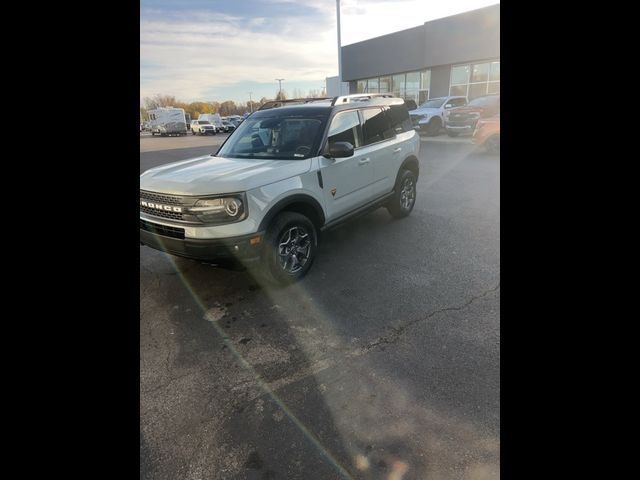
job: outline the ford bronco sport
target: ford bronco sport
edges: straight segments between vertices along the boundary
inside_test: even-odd
[[[298,280],[308,272],[317,253],[319,233],[356,215],[384,206],[395,218],[407,217],[414,207],[419,169],[418,157],[420,141],[413,127],[403,100],[387,94],[365,94],[287,103],[254,112],[230,135],[215,154],[181,161],[149,169],[140,176],[140,243],[173,255],[217,263],[225,258],[238,260],[276,283],[285,284]]]

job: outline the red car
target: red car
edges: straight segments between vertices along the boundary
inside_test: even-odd
[[[500,95],[488,95],[475,98],[466,105],[450,109],[445,112],[445,128],[448,135],[454,137],[460,134],[472,134],[478,120],[490,117],[500,113]]]
[[[472,138],[473,143],[484,147],[491,153],[500,154],[500,114],[495,115],[495,116],[483,119],[478,119]]]

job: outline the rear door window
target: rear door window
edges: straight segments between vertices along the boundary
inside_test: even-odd
[[[387,115],[388,115],[391,126],[396,135],[405,132],[413,130],[412,122],[411,122],[407,108],[405,105],[391,105],[387,111]]]
[[[390,123],[389,116],[380,108],[368,108],[361,111],[363,118],[363,123],[364,145],[376,143],[391,138],[395,135]]]

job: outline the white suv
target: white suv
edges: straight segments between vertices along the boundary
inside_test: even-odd
[[[468,102],[466,97],[462,96],[448,96],[429,99],[416,109],[411,111],[410,114],[414,128],[419,132],[431,136],[437,135],[445,125],[445,112],[453,108],[466,105]]]
[[[217,132],[216,127],[208,121],[200,120],[192,120],[190,128],[193,135],[201,134],[199,135],[208,135],[206,134],[215,135]]]
[[[382,94],[341,96],[329,99],[284,102],[283,106],[260,110],[249,116],[226,140],[216,154],[194,158],[150,169],[140,175],[140,243],[174,255],[217,263],[224,259],[236,259],[281,284],[293,282],[308,273],[317,251],[319,233],[357,215],[384,206],[395,218],[410,215],[415,203],[419,164],[418,157],[420,140],[412,126],[403,100]]]

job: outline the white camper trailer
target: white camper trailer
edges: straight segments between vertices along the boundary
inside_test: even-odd
[[[187,135],[187,128],[185,114],[184,110],[180,108],[168,107],[161,107],[148,112],[151,128],[152,135],[158,134],[162,136],[171,135]]]

